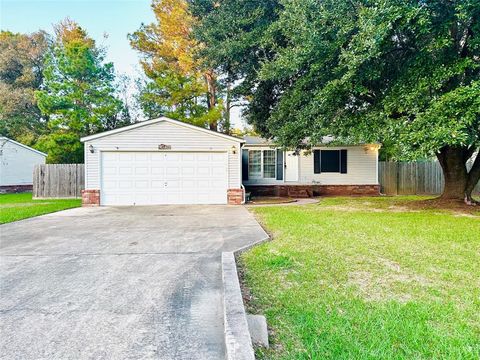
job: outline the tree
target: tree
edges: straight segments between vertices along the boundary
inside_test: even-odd
[[[224,0],[220,2],[213,0],[204,0],[198,1],[190,0],[190,7],[193,15],[198,19],[193,26],[193,32],[195,37],[202,45],[198,53],[204,65],[213,69],[217,74],[221,74],[222,86],[226,93],[225,110],[225,122],[230,124],[230,109],[236,106],[244,106],[246,102],[252,100],[252,93],[257,87],[258,82],[257,74],[262,62],[274,54],[262,41],[269,27],[278,17],[278,11],[280,7],[278,0]]]
[[[219,121],[222,115],[222,102],[219,96],[216,73],[211,69],[202,67],[201,61],[194,56],[202,45],[192,37],[191,31],[196,21],[195,17],[190,12],[188,4],[185,0],[154,0],[152,6],[157,22],[149,25],[144,25],[137,31],[129,36],[132,47],[139,51],[143,56],[141,64],[148,80],[140,82],[140,102],[145,113],[150,117],[161,115],[167,115],[188,122],[203,126],[207,125],[213,130],[217,130]]]
[[[97,47],[94,40],[76,23],[67,19],[55,27],[55,41],[46,59],[43,72],[44,80],[41,90],[36,91],[35,95],[41,112],[50,119],[48,123],[50,133],[41,137],[37,147],[49,154],[48,162],[83,162],[83,147],[80,141],[80,137],[117,127],[129,122],[128,118],[121,117],[125,114],[123,104],[115,95],[114,81],[115,77],[112,63],[104,63],[104,50]]]
[[[472,204],[472,190],[480,177],[480,156],[473,155],[480,150],[480,4],[479,0],[447,1],[390,0],[386,1],[353,0],[348,2],[329,0],[284,0],[271,11],[278,16],[267,15],[265,22],[252,22],[251,13],[235,10],[238,18],[228,25],[236,43],[241,44],[239,58],[246,63],[240,66],[232,56],[223,56],[224,65],[249,81],[243,93],[251,96],[247,114],[248,119],[263,136],[274,137],[285,147],[302,147],[306,138],[309,147],[326,135],[334,135],[339,141],[352,143],[382,141],[395,145],[398,158],[412,158],[436,156],[442,166],[445,179],[444,199],[460,199]],[[213,22],[208,19],[204,23],[216,39],[215,49],[227,48],[221,54],[233,52],[227,31],[213,31]],[[233,18],[234,14],[227,10],[234,7],[233,0],[220,3],[216,22],[220,24]],[[220,61],[219,55],[214,54],[212,49],[205,51],[214,61]],[[253,3],[246,0],[238,2],[239,6]],[[271,2],[263,1],[257,3],[257,8]],[[468,159],[473,162],[471,169],[467,170]],[[254,52],[246,52],[251,47],[259,49]],[[245,28],[245,23],[253,26]]]
[[[30,34],[17,34],[6,31],[0,31],[0,134],[12,138],[26,144],[31,145],[35,142],[39,135],[46,131],[46,119],[42,117],[34,96],[34,91],[39,89],[43,79],[43,69],[44,59],[48,49],[49,41],[47,34],[42,31]]]

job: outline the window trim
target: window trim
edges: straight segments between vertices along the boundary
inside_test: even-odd
[[[314,154],[313,155],[313,162],[314,174],[319,175],[323,173],[330,174],[348,174],[348,150],[340,148],[326,149],[318,148],[313,150]],[[327,171],[322,169],[323,160],[322,152],[326,151],[334,151],[338,152],[338,159],[339,157],[338,166],[338,171]]]
[[[277,153],[276,148],[268,149],[262,148],[264,149],[248,149],[249,154],[248,158],[248,162],[249,180],[252,179],[256,180],[260,179],[273,180],[277,181],[276,177],[277,171]],[[274,165],[274,170],[273,177],[265,177],[264,164],[264,155],[265,151],[273,151],[274,158],[273,161],[272,165]],[[255,151],[259,151],[261,154],[260,159],[260,163],[261,169],[260,173],[252,173],[250,170],[250,152],[254,152]]]
[[[276,151],[275,149],[266,149],[262,150],[262,178],[267,179],[275,179],[276,181],[276,174],[277,166],[276,162],[277,158]],[[273,164],[269,164],[274,166],[273,175],[274,176],[268,177],[266,177],[265,174],[265,152],[266,152],[269,151],[273,152]]]
[[[263,164],[262,157],[263,159],[262,150],[260,150],[248,149],[248,162],[247,166],[248,166],[249,179],[261,179],[263,175]],[[258,172],[252,172],[251,169],[251,159],[250,154],[257,151],[260,152],[260,171]]]
[[[334,173],[334,174],[342,172],[341,171],[341,150],[337,149],[326,149],[324,150],[320,150],[320,173]],[[322,166],[326,166],[324,161],[323,160],[323,152],[327,152],[331,153],[335,152],[338,153],[338,163],[337,165],[339,169],[334,171],[324,170]]]

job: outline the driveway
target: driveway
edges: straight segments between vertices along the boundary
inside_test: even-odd
[[[119,207],[77,208],[0,226],[0,287],[0,359],[225,359],[223,317],[221,267],[221,251],[232,251],[265,238],[266,234],[247,210],[239,206],[152,206],[148,207]]]

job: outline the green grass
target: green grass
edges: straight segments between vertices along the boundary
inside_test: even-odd
[[[45,214],[71,208],[77,207],[81,205],[81,199],[58,199],[32,200],[32,193],[19,193],[17,194],[8,194],[0,195],[0,224],[11,222],[23,219]]]
[[[248,305],[250,312],[265,314],[271,331],[272,349],[256,351],[259,359],[480,359],[480,211],[459,212],[411,207],[416,197],[397,198],[329,198],[316,205],[253,208],[254,213],[273,236],[272,241],[255,248],[241,256],[245,284],[253,296]]]

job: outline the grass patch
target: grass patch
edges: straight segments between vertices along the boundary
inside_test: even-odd
[[[250,293],[249,311],[266,315],[271,330],[272,350],[258,350],[258,358],[266,359],[479,359],[480,353],[480,210],[443,210],[436,207],[418,206],[414,203],[428,201],[428,198],[413,197],[375,198],[329,198],[316,205],[252,208],[257,217],[274,236],[274,240],[255,248],[241,256],[245,285]]]
[[[32,193],[19,193],[17,194],[6,194],[0,195],[0,224],[2,224],[19,220],[58,211],[71,208],[77,207],[81,205],[81,199],[56,199],[34,200],[32,198]]]

